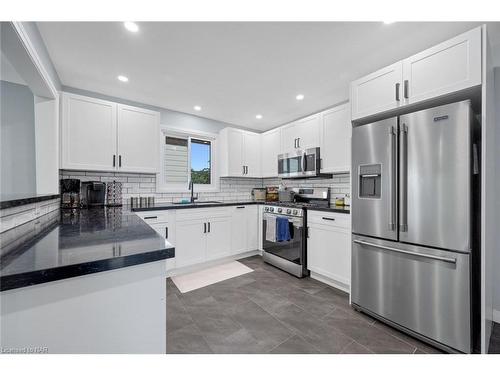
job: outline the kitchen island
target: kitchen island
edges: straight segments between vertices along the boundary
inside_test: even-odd
[[[3,352],[94,353],[165,353],[166,313],[166,265],[166,259],[174,257],[175,251],[173,246],[159,235],[126,207],[73,210],[58,210],[1,234],[0,263],[1,346]]]

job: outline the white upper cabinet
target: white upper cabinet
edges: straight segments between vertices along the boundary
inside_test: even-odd
[[[111,102],[72,94],[63,93],[62,98],[61,154],[61,169],[74,169],[112,171],[116,170],[116,104]]]
[[[481,84],[481,28],[476,28],[415,55],[403,61],[403,79],[404,97],[406,104],[414,103],[434,98]]]
[[[118,105],[118,130],[117,134],[118,156],[118,170],[125,172],[135,172],[154,173],[158,172],[159,156],[159,121],[159,113],[135,107],[122,105]]]
[[[360,119],[395,109],[399,107],[414,104],[473,87],[481,84],[481,28],[478,27],[401,61],[370,74],[351,83],[351,108],[353,120]]]
[[[219,134],[218,146],[219,150],[218,154],[219,172],[221,177],[261,177],[261,147],[259,134],[232,128],[223,128]]]
[[[261,165],[262,177],[278,177],[278,165],[277,158],[281,151],[281,128],[278,128],[261,134],[261,140],[262,154]]]
[[[351,163],[351,130],[352,130],[350,118],[349,104],[343,104],[321,113],[321,127],[320,131],[321,143],[321,154],[322,164],[321,173],[328,173],[349,172]]]
[[[296,149],[306,149],[320,146],[320,137],[319,132],[320,128],[319,124],[320,120],[320,114],[316,114],[296,121],[282,127],[282,148],[284,153],[292,152]]]
[[[261,139],[259,133],[243,132],[243,164],[246,168],[244,177],[261,177]]]
[[[61,135],[61,168],[65,169],[154,173],[158,172],[159,160],[159,113],[139,108],[119,104],[108,101],[67,93],[63,93]]]
[[[401,103],[402,62],[397,63],[379,70],[355,81],[351,82],[351,102],[352,118],[355,119],[366,117],[378,113],[397,108]]]

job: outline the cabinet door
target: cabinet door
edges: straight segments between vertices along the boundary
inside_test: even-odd
[[[62,101],[62,123],[61,128],[62,168],[67,169],[109,171],[114,171],[115,167],[113,163],[116,153],[116,104],[111,102],[82,96],[64,93]]]
[[[345,172],[350,171],[351,159],[351,125],[349,109],[349,105],[345,104],[326,111],[322,114],[321,125],[321,151],[322,167],[321,171],[324,173]]]
[[[262,157],[261,162],[261,177],[278,177],[278,165],[277,158],[281,151],[281,129],[279,128],[263,133],[261,136]]]
[[[396,108],[402,104],[402,61],[379,70],[355,81],[351,82],[351,103],[352,119],[357,119],[365,117]]]
[[[403,60],[403,84],[406,85],[404,95],[407,104],[418,102],[475,86],[481,84],[481,28],[476,28],[422,52]]]
[[[164,222],[164,223],[150,225],[156,232],[164,238],[171,244],[175,246],[175,244],[173,240],[173,234],[174,234],[171,227],[170,227],[168,222]],[[167,270],[171,270],[175,268],[176,266],[176,259],[175,257],[173,258],[167,259]]]
[[[231,245],[231,222],[230,217],[219,217],[215,218],[209,218],[206,220],[208,224],[208,232],[206,238],[206,248],[207,260],[211,260],[221,258],[230,255]]]
[[[231,227],[231,253],[236,254],[241,253],[247,251],[247,232],[248,234],[247,225],[247,206],[237,206],[232,208]]]
[[[261,175],[260,161],[261,153],[260,136],[256,133],[243,133],[244,146],[243,159],[243,165],[246,166],[246,172],[244,176],[249,177],[260,177]]]
[[[281,129],[281,136],[282,152],[285,153],[289,153],[294,151],[297,147],[297,142],[296,144],[297,136],[296,131],[295,122],[284,126]]]
[[[227,133],[227,146],[228,152],[227,159],[228,167],[228,176],[244,176],[243,169],[243,132],[235,129],[229,129]]]
[[[320,116],[321,115],[317,114],[298,121],[295,124],[295,133],[297,140],[297,145],[299,149],[305,149],[312,148],[320,146],[320,138],[319,134],[320,130]]]
[[[159,125],[159,113],[135,107],[122,105],[118,105],[118,153],[119,157],[118,166],[118,170],[126,172],[134,172],[157,173],[160,158],[159,149],[160,136]]]
[[[246,215],[246,222],[245,226],[246,234],[246,251],[257,250],[259,247],[259,228],[258,209],[258,205],[251,205],[245,207]]]
[[[176,221],[175,249],[176,267],[182,267],[206,261],[206,239],[207,235],[204,229],[205,228],[204,224],[207,220],[199,219],[194,220],[180,221]]]
[[[333,228],[317,224],[309,226],[309,236],[307,244],[307,268],[311,271],[323,276],[325,276],[346,286],[350,285],[350,234],[347,229]]]

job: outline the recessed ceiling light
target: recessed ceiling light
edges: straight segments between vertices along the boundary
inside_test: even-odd
[[[201,109],[201,106],[196,105],[193,107],[195,111],[201,111],[202,107]]]
[[[394,21],[383,21],[383,23],[387,25],[390,24],[394,23]]]
[[[304,95],[303,94],[299,94],[295,97],[297,98],[295,99],[300,101],[304,99]]]
[[[116,78],[120,81],[123,82],[127,82],[129,81],[128,77],[121,75],[120,75]]]
[[[137,24],[134,22],[126,21],[128,22],[124,22],[124,27],[131,32],[138,32],[139,28]]]
[[[260,114],[258,114],[254,117],[257,117],[255,118],[259,120],[262,119],[263,116]]]

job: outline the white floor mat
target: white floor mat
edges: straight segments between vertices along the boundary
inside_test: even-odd
[[[253,270],[240,262],[232,261],[233,262],[226,263],[191,273],[177,276],[171,278],[181,293],[185,293],[197,289],[222,281],[248,273],[253,272]]]

